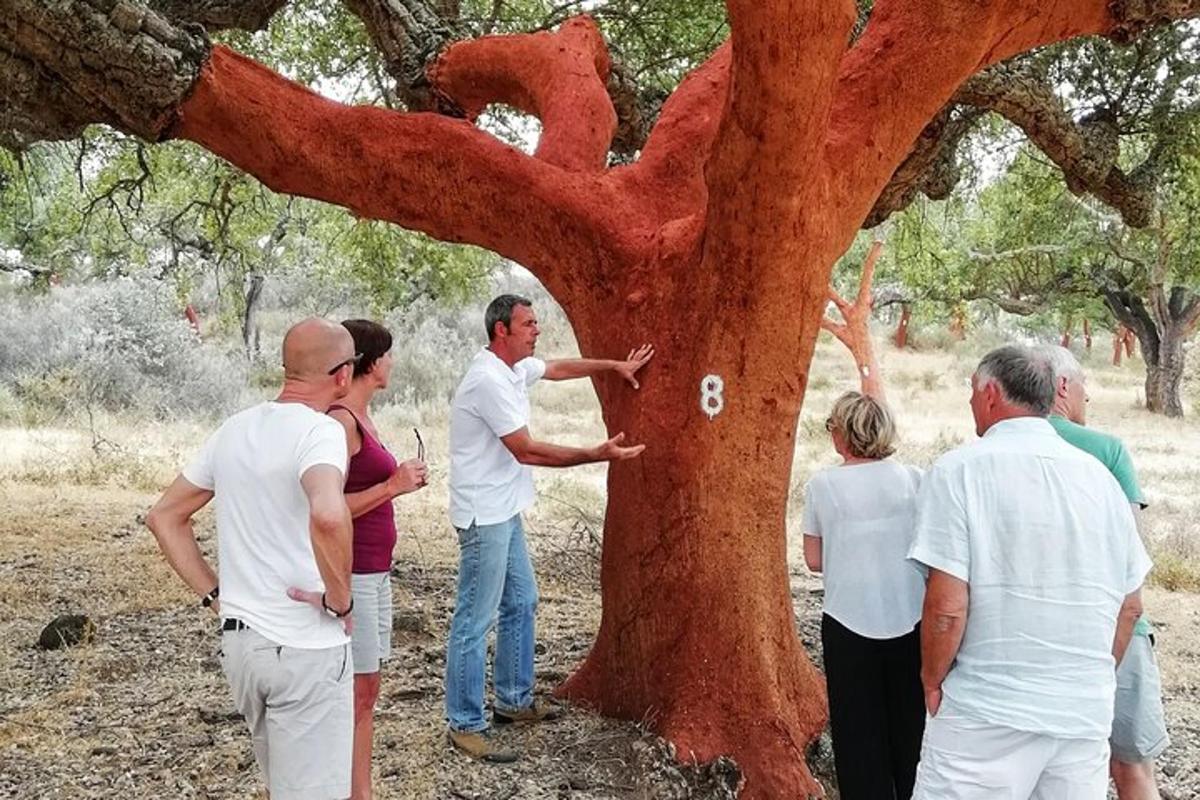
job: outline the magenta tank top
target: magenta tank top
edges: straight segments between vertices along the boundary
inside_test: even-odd
[[[352,571],[359,574],[388,572],[391,566],[392,554],[397,538],[392,500],[388,500],[353,520],[353,560]],[[388,479],[396,469],[397,461],[387,449],[367,431],[353,412],[341,405],[332,405],[329,410],[341,409],[349,413],[354,418],[362,440],[361,448],[349,461],[345,492],[353,493],[365,490]]]

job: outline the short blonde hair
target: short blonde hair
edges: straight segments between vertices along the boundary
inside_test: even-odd
[[[892,415],[885,405],[871,397],[855,391],[843,393],[835,402],[826,424],[827,429],[840,431],[851,454],[857,458],[878,459],[886,458],[895,452],[896,428]]]

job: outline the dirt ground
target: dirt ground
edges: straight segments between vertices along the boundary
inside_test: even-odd
[[[166,566],[139,517],[201,439],[208,425],[194,422],[160,426],[101,419],[99,431],[0,429],[0,798],[239,798],[262,797],[244,726],[234,713],[216,657],[220,639],[214,623]],[[441,690],[445,637],[453,600],[456,549],[446,519],[445,408],[389,408],[376,415],[386,441],[410,444],[412,426],[420,426],[430,452],[431,488],[396,503],[402,530],[393,576],[396,599],[394,658],[384,670],[375,762],[376,797],[410,800],[478,800],[731,798],[738,773],[728,762],[700,768],[677,765],[668,748],[638,724],[609,721],[577,710],[556,723],[501,734],[527,755],[514,766],[483,766],[460,756],[445,745]],[[599,622],[597,559],[604,469],[589,467],[562,472],[537,471],[539,503],[527,524],[543,597],[539,615],[538,688],[548,691],[584,657]],[[1121,435],[1131,448],[1151,504],[1144,530],[1157,563],[1172,568],[1156,577],[1160,585],[1195,587],[1200,546],[1200,501],[1194,455],[1200,451],[1200,424],[1152,417],[1136,407],[1141,374],[1136,365],[1118,370],[1096,363],[1091,382],[1093,424]],[[1157,765],[1165,800],[1200,800],[1200,594],[1151,587],[1145,605],[1157,628],[1168,725],[1174,743]],[[896,458],[924,465],[972,435],[965,386],[975,360],[970,354],[888,352],[882,355],[890,399],[900,421],[902,442]],[[808,475],[833,459],[821,423],[835,395],[854,384],[853,366],[837,345],[820,345],[798,434],[788,529],[794,601],[800,635],[816,659],[820,582],[807,574],[800,556],[799,507]],[[535,433],[554,442],[590,444],[603,433],[593,393],[579,382],[537,389],[534,396]],[[94,642],[48,652],[34,647],[43,625],[63,613],[87,613],[96,625]],[[818,745],[809,756],[819,774],[829,774],[829,748]],[[197,528],[207,551],[214,546],[209,516]]]
[[[256,796],[260,786],[244,727],[233,711],[217,662],[218,635],[212,621],[183,590],[158,555],[152,538],[138,521],[152,494],[111,489],[102,492],[7,482],[0,491],[0,676],[0,795],[18,798],[235,798]],[[612,722],[579,711],[559,722],[503,735],[528,755],[516,766],[481,766],[446,748],[441,708],[443,643],[453,599],[453,552],[443,531],[410,532],[398,549],[394,585],[397,592],[395,658],[384,671],[375,765],[379,798],[489,800],[493,798],[728,798],[737,773],[724,765],[698,770],[673,766],[666,748],[636,724]],[[598,601],[587,551],[576,546],[588,521],[536,518],[530,533],[545,596],[539,616],[538,683],[548,690],[583,657],[598,622]],[[1159,764],[1165,798],[1200,799],[1200,596],[1151,590],[1146,603],[1158,626],[1169,724],[1175,744]],[[96,623],[95,641],[66,650],[44,651],[33,646],[44,623],[59,613],[87,613]],[[820,585],[800,569],[794,575],[794,595],[802,638],[814,648]],[[213,545],[211,530],[201,527],[206,549]]]

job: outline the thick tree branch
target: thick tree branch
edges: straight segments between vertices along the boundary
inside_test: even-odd
[[[216,47],[189,99],[181,108],[174,136],[192,140],[251,174],[275,191],[323,200],[349,208],[359,216],[390,221],[449,242],[466,242],[484,247],[531,267],[551,288],[569,298],[572,281],[587,281],[606,253],[634,257],[621,249],[644,246],[636,237],[637,225],[610,186],[598,178],[586,180],[515,150],[465,121],[424,113],[398,113],[374,107],[350,107],[326,99],[225,48]]]
[[[857,16],[853,1],[816,2],[797,0],[765,4],[756,0],[729,0],[732,50],[730,81],[735,90],[730,93],[705,174],[712,198],[735,197],[734,186],[760,186],[764,192],[798,194],[801,187],[813,185],[813,165],[820,157],[820,147],[836,83],[836,64],[847,46],[849,35]],[[785,224],[793,220],[756,213],[755,219],[767,225]],[[788,42],[788,47],[777,47],[777,42]]]
[[[592,19],[583,15],[564,22],[557,31],[517,35],[487,36],[454,44],[441,54],[427,71],[433,90],[460,109],[472,121],[491,103],[504,103],[537,117],[543,125],[536,155],[539,159],[572,170],[598,173],[606,166],[608,149],[616,128],[616,116],[605,86],[610,65],[605,42]]]
[[[5,11],[0,17],[0,143],[16,147],[38,140],[75,138],[88,123],[105,123],[153,142],[173,120],[174,111],[195,81],[210,48],[202,32],[174,27],[154,12],[126,0],[5,0]]]
[[[1036,146],[1062,170],[1068,188],[1075,194],[1090,193],[1117,211],[1128,226],[1139,228],[1150,225],[1155,202],[1155,182],[1153,172],[1142,171],[1136,181],[1117,166],[1119,148],[1116,121],[1110,115],[1094,114],[1077,124],[1044,77],[1020,64],[1007,63],[991,67],[968,80],[955,95],[954,101],[998,113],[1020,128]]]
[[[862,227],[868,229],[876,227],[893,214],[907,208],[920,193],[934,200],[946,199],[958,182],[961,174],[956,155],[957,148],[963,137],[971,131],[983,112],[973,109],[958,109],[947,106],[922,131],[912,150],[895,172],[876,200]]]
[[[1119,38],[1167,20],[1200,15],[1200,0],[1006,0],[985,5],[915,0],[879,0],[861,38],[842,61],[838,95],[831,119],[826,154],[828,167],[836,182],[835,194],[849,215],[865,219],[876,198],[909,152],[921,131],[971,75],[1011,56],[1044,44],[1086,34],[1104,34]]]
[[[778,300],[784,296],[784,287],[793,285],[798,263],[831,263],[837,252],[825,252],[825,246],[844,248],[844,242],[831,242],[824,230],[828,217],[805,213],[808,205],[820,207],[827,203],[828,181],[818,168],[828,115],[834,96],[838,61],[846,48],[857,13],[851,0],[794,0],[762,4],[756,0],[731,0],[728,5],[731,29],[732,57],[726,106],[704,172],[708,200],[703,243],[703,269],[736,275],[742,286]],[[814,312],[805,322],[814,331],[819,321],[817,301],[824,293],[827,274],[807,287]]]
[[[439,107],[437,96],[432,91],[426,73],[427,65],[445,48],[454,42],[468,38],[469,34],[457,21],[457,14],[449,17],[446,3],[427,0],[342,0],[345,6],[362,20],[370,38],[383,57],[388,72],[396,82],[396,92],[407,108],[413,111],[436,111],[452,115],[462,115],[452,107]]]
[[[708,160],[727,101],[732,50],[732,44],[727,41],[717,49],[707,61],[687,75],[665,104],[646,142],[640,158],[633,166],[614,172],[614,179],[628,186],[631,194],[657,204],[652,217],[660,223],[702,212],[707,206],[708,188],[704,179],[704,166]]]

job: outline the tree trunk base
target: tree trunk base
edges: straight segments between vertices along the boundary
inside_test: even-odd
[[[802,653],[788,653],[794,648],[768,640],[772,654],[757,653],[740,664],[716,657],[700,658],[682,653],[664,654],[664,658],[692,664],[686,686],[657,685],[652,688],[664,699],[662,704],[641,697],[628,679],[629,673],[612,669],[614,661],[635,669],[631,656],[605,652],[602,638],[579,669],[556,690],[556,695],[606,716],[641,721],[674,746],[677,760],[683,764],[708,763],[724,755],[732,759],[740,770],[739,797],[743,800],[773,800],[824,797],[824,790],[808,769],[804,753],[824,728],[827,712],[823,677]],[[694,666],[701,665],[701,675],[695,675]],[[795,638],[794,650],[802,649]],[[664,673],[672,668],[663,664]]]

